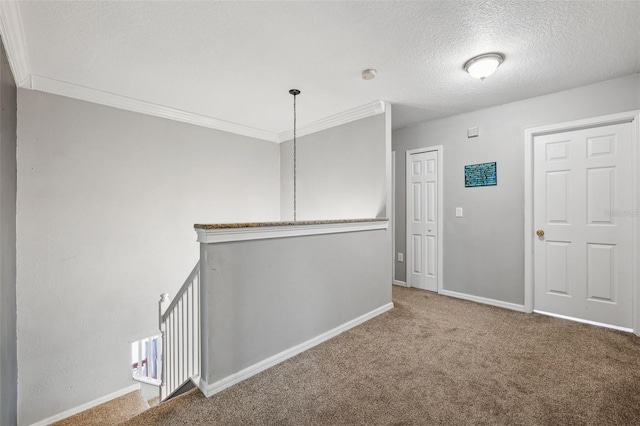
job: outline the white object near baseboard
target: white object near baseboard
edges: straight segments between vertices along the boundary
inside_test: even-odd
[[[403,281],[397,280],[393,280],[393,285],[404,286],[402,287],[407,287],[407,283]]]
[[[253,376],[294,356],[303,352],[340,334],[352,328],[393,308],[393,303],[388,303],[363,315],[341,325],[309,340],[279,353],[211,384],[206,384],[201,381],[197,386],[204,392],[205,396],[209,397],[229,387]]]
[[[32,424],[31,426],[46,426],[58,421],[65,419],[79,413],[90,409],[140,389],[140,384],[135,384],[133,385],[122,389],[71,409],[65,411]]]

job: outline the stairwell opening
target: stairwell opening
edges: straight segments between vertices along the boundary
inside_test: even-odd
[[[132,376],[134,380],[157,386],[161,386],[162,376],[161,378],[162,370],[161,362],[162,358],[162,334],[157,334],[131,343],[131,366]]]

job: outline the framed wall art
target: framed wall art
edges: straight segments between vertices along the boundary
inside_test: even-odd
[[[488,163],[483,163],[479,164],[467,165],[464,167],[465,179],[465,187],[476,187],[497,185],[497,166],[496,162],[490,162]]]

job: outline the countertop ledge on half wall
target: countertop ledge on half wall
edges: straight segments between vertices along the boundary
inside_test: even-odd
[[[316,220],[304,221],[260,222],[213,224],[195,224],[194,227],[198,235],[197,240],[201,243],[213,243],[289,237],[373,230],[382,229],[388,229],[389,218],[367,218],[361,219]]]

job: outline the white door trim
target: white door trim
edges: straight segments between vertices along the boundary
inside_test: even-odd
[[[410,276],[409,248],[410,234],[410,230],[409,226],[410,220],[410,215],[408,191],[410,179],[410,158],[412,154],[416,154],[436,151],[438,161],[437,174],[438,184],[437,193],[438,207],[437,211],[438,217],[437,231],[438,235],[437,250],[437,266],[438,270],[437,285],[437,290],[440,294],[443,289],[443,224],[444,220],[443,211],[443,145],[439,145],[409,150],[406,151],[405,190],[405,210],[406,214],[405,221],[406,232],[405,239],[405,252],[406,274],[406,287],[412,287]]]
[[[396,192],[395,188],[396,178],[396,151],[391,151],[391,162],[392,160],[391,169],[391,181],[392,179],[391,188],[391,198],[392,202],[391,215],[391,227],[392,249],[392,283],[396,283],[396,272],[395,274],[397,257],[396,250],[396,240],[395,236],[396,232]]]
[[[633,159],[633,210],[637,214],[640,204],[640,110],[626,112],[574,121],[526,129],[524,133],[524,250],[525,257],[524,270],[524,302],[525,312],[533,313],[534,295],[534,254],[533,193],[533,142],[535,137],[541,135],[630,122],[632,123]],[[634,333],[640,336],[640,246],[640,233],[638,215],[636,214],[632,218],[633,236],[633,270],[632,275],[633,301],[632,305]]]

